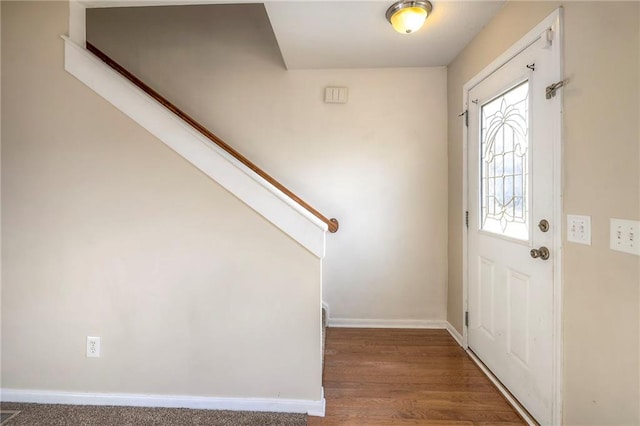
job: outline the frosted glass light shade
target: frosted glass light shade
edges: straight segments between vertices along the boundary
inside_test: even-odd
[[[398,33],[408,34],[419,30],[423,25],[427,16],[427,12],[423,9],[416,7],[412,7],[410,8],[402,9],[393,15],[390,20],[393,27]]]
[[[386,17],[396,31],[403,34],[410,34],[420,29],[423,25],[427,17],[432,10],[432,6],[430,2],[424,0],[420,1],[401,0],[394,4],[387,10]]]

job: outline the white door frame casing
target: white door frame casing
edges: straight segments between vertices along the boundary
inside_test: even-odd
[[[553,399],[553,425],[562,424],[562,324],[562,297],[563,291],[562,268],[563,176],[562,92],[560,89],[550,101],[556,118],[550,125],[554,134],[553,171],[553,224],[555,228],[554,245],[551,249],[554,263],[553,304],[553,316],[552,320],[553,332]],[[555,60],[558,65],[557,80],[547,83],[552,84],[563,79],[563,8],[558,8],[463,86],[463,100],[464,110],[468,112],[468,92],[474,87],[533,43],[548,27],[553,29],[552,43],[558,43]],[[463,234],[463,347],[468,350],[468,332],[465,320],[465,314],[468,310],[468,288],[469,284],[468,273],[468,242],[466,218],[463,213],[462,227]],[[468,211],[469,190],[468,185],[468,129],[463,122],[463,212]]]

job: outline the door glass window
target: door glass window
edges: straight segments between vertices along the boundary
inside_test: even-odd
[[[525,241],[529,239],[529,212],[530,208],[528,200],[529,182],[528,144],[529,138],[529,82],[525,81],[481,106],[481,168],[481,186],[480,190],[481,198],[481,230]]]

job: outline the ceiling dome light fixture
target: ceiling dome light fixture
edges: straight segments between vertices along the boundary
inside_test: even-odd
[[[426,19],[432,10],[432,4],[426,0],[400,0],[395,3],[387,10],[386,17],[396,31],[403,34],[410,34],[420,29],[423,25]]]

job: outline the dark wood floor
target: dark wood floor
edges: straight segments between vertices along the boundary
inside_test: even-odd
[[[308,425],[492,425],[501,426],[526,424],[463,350],[445,330],[354,329],[330,328],[327,332],[323,383],[326,401],[326,414],[325,418],[309,417]]]

